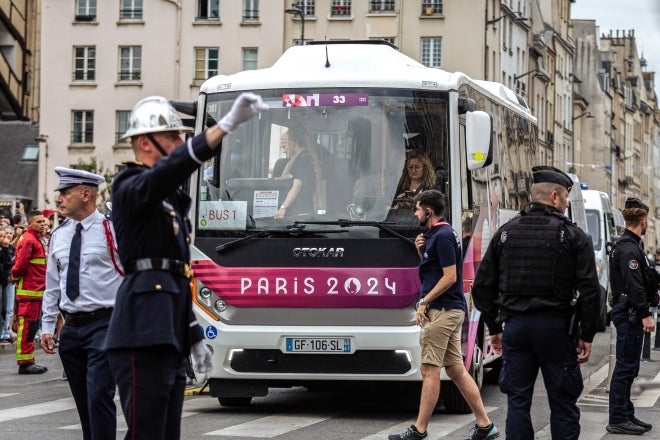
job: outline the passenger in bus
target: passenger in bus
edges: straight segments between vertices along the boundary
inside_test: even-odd
[[[304,213],[314,213],[314,203],[313,199],[316,188],[316,170],[315,163],[307,147],[307,141],[304,131],[291,128],[288,132],[288,149],[291,156],[286,163],[279,177],[284,178],[293,178],[292,186],[286,195],[284,200],[275,214],[276,219]]]
[[[412,199],[421,192],[430,189],[436,189],[436,175],[430,159],[425,153],[416,151],[408,154],[405,162],[397,188],[395,193],[396,197],[392,205],[395,208],[404,209],[413,209],[414,205]]]
[[[280,138],[280,149],[282,157],[278,158],[275,163],[272,170],[272,178],[278,178],[282,177],[283,170],[290,158],[289,150],[289,146],[288,133],[284,133]]]

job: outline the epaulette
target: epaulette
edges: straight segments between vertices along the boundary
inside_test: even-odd
[[[128,167],[133,167],[144,166],[144,163],[141,162],[136,160],[132,160],[128,161],[122,162],[122,164],[127,166]]]

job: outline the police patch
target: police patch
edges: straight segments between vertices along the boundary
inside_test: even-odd
[[[639,265],[638,261],[636,260],[630,260],[628,264],[628,266],[631,270],[635,270],[638,269]]]
[[[507,239],[507,231],[503,231],[501,235],[501,239],[500,237],[501,243],[505,243]]]

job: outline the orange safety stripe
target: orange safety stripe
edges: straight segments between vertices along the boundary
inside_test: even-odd
[[[15,294],[18,296],[18,295],[35,297],[43,297],[43,291],[39,291],[27,290],[22,288],[24,278],[20,278],[18,285],[16,286],[16,290]]]

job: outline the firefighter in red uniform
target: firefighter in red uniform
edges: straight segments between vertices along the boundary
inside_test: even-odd
[[[45,248],[40,238],[42,231],[46,225],[46,220],[41,211],[32,211],[27,215],[28,227],[17,243],[15,261],[11,271],[12,280],[16,282],[16,305],[14,310],[17,333],[16,356],[19,367],[18,374],[41,374],[47,371],[46,367],[36,365],[34,358],[34,340],[38,330],[42,305],[42,299],[45,286],[46,264]]]

